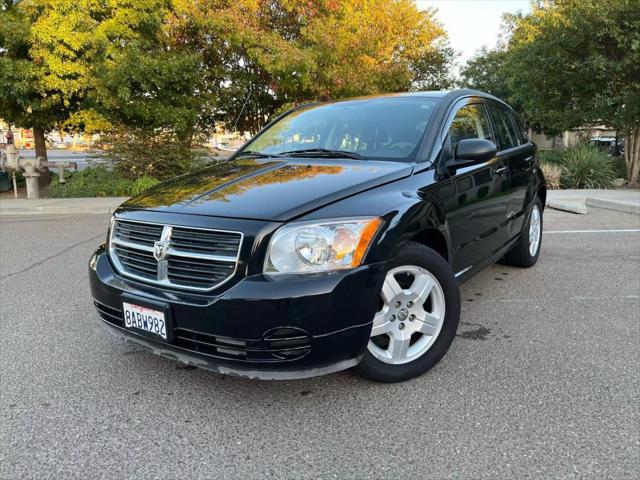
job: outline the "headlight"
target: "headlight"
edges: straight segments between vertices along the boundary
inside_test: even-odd
[[[361,264],[372,240],[382,222],[379,217],[369,217],[318,222],[303,222],[287,225],[278,230],[272,238],[269,245],[264,269],[266,274],[291,273],[311,273],[353,268]]]

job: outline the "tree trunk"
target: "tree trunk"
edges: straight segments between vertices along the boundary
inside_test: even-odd
[[[625,164],[627,172],[627,179],[631,185],[638,185],[640,178],[640,126],[635,126],[628,130],[625,135]]]
[[[45,139],[45,133],[43,129],[39,127],[34,126],[33,131],[35,147],[35,151],[36,157],[43,157],[47,160],[47,153]]]
[[[45,134],[44,129],[38,126],[34,126],[33,130],[35,149],[35,153],[36,157],[43,157],[47,160],[47,152],[45,138]],[[43,187],[49,185],[51,178],[50,172],[48,168],[41,172],[39,179],[38,178],[40,187]]]

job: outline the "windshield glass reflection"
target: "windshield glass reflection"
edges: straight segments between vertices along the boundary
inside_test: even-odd
[[[294,111],[270,127],[246,147],[247,150],[267,154],[275,154],[300,150],[319,149],[336,150],[355,153],[370,159],[411,160],[415,155],[420,141],[429,123],[430,118],[437,101],[432,98],[410,98],[395,97],[355,100],[310,106]]]

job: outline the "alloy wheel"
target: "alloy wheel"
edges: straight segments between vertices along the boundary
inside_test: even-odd
[[[368,349],[373,356],[383,362],[391,364],[402,364],[410,362],[420,357],[429,350],[437,338],[445,319],[445,298],[443,290],[435,276],[425,269],[417,266],[408,265],[394,268],[387,273],[382,289],[379,309],[374,318]]]
[[[534,204],[531,214],[529,229],[529,252],[532,258],[536,256],[539,247],[541,231],[541,219],[540,210],[538,206]]]

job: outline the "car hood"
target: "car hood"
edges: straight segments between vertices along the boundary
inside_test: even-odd
[[[409,175],[412,170],[412,165],[398,162],[322,159],[240,159],[221,163],[158,185],[127,201],[121,208],[251,219],[285,221],[340,199]]]

